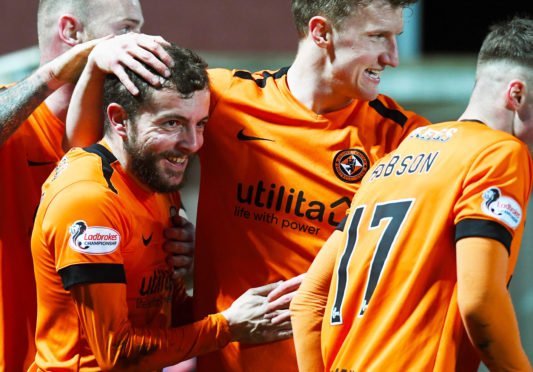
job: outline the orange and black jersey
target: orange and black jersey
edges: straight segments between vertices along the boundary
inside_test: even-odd
[[[480,360],[468,338],[458,311],[455,242],[464,238],[479,237],[497,240],[509,250],[507,280],[511,278],[517,258],[524,226],[526,207],[532,185],[532,162],[526,146],[510,134],[490,129],[480,122],[448,122],[414,130],[395,151],[382,159],[367,173],[353,201],[343,231],[344,239],[338,242],[337,256],[322,327],[322,353],[327,371],[343,370],[352,371],[476,371]]]
[[[0,167],[2,174],[0,182],[0,203],[2,210],[0,217],[0,280],[3,284],[0,288],[0,371],[14,371],[26,369],[33,359],[35,353],[34,334],[36,315],[35,282],[33,276],[33,268],[30,245],[30,240],[33,223],[41,192],[41,186],[64,153],[61,146],[64,130],[64,123],[55,116],[44,103],[37,108],[0,148]]]
[[[162,249],[164,229],[171,225],[171,217],[177,213],[180,206],[179,193],[163,194],[148,192],[140,188],[127,174],[105,144],[97,144],[85,149],[75,148],[65,155],[44,185],[42,199],[37,214],[32,240],[32,250],[37,288],[38,317],[36,335],[37,353],[33,370],[45,370],[57,368],[74,371],[82,371],[96,369],[100,360],[138,358],[148,355],[160,362],[181,354],[189,357],[225,345],[230,338],[224,317],[216,316],[183,330],[178,329],[166,330],[171,323],[173,306],[179,306],[186,298],[183,282],[171,280],[171,274],[165,260],[166,254]],[[88,294],[99,298],[95,302],[104,304],[103,310],[79,300],[93,288],[101,288],[100,292]],[[125,332],[124,340],[116,344],[116,335]],[[105,284],[115,287],[90,287]],[[167,340],[173,340],[177,343],[170,346]],[[188,346],[180,350],[171,349],[185,346],[189,342]]]
[[[390,98],[382,95],[372,102],[355,101],[341,110],[321,115],[314,113],[293,97],[287,85],[287,68],[277,71],[250,72],[215,69],[209,71],[212,95],[210,119],[205,132],[205,143],[200,152],[202,174],[199,198],[195,260],[195,310],[197,318],[227,308],[239,295],[249,288],[296,276],[306,271],[322,244],[342,219],[361,178],[377,160],[397,147],[413,128],[429,124],[427,120],[403,109]],[[200,358],[198,364],[199,371],[224,370],[230,371],[273,370],[295,371],[296,364],[292,340],[251,347],[233,343],[222,351]]]

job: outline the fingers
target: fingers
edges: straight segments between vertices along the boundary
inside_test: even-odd
[[[128,34],[122,36],[126,39],[123,47],[132,58],[125,58],[123,62],[125,66],[129,68],[154,86],[160,84],[160,80],[159,76],[155,75],[146,68],[145,65],[152,67],[159,75],[166,77],[170,77],[170,71],[167,67],[172,67],[174,63],[169,54],[164,50],[163,45],[168,46],[170,44],[160,37],[140,34]],[[138,62],[141,60],[144,64]]]
[[[177,279],[186,276],[191,268],[193,263],[193,259],[191,256],[183,255],[169,254],[166,258],[167,265],[171,268],[172,272],[172,278]]]
[[[171,276],[174,280],[178,279],[183,278],[188,274],[189,270],[184,268],[174,268],[173,267]]]
[[[172,275],[173,279],[181,278],[187,274],[192,266],[193,260],[193,243],[184,243],[173,241],[168,241],[163,244],[164,251],[168,253],[166,260],[167,263],[172,270],[173,271]]]
[[[257,323],[255,328],[246,335],[241,338],[241,342],[249,343],[253,344],[270,342],[277,341],[289,338],[293,336],[292,327],[290,321],[284,321],[277,324],[273,324],[270,322],[263,322],[265,321]]]
[[[125,71],[121,66],[117,66],[116,68],[112,68],[110,72],[114,73],[121,82],[132,95],[136,95],[140,93],[138,89],[130,79]]]
[[[172,67],[174,63],[169,54],[165,51],[164,47],[171,44],[159,36],[154,36],[135,33],[130,33],[111,38],[100,43],[96,46],[91,56],[100,70],[106,73],[111,73],[115,74],[132,95],[139,94],[138,90],[131,81],[125,71],[126,68],[131,70],[151,84],[158,87],[161,83],[161,76],[170,77],[170,71],[168,67]],[[156,74],[147,69],[147,65],[156,71]]]
[[[278,286],[283,282],[281,281],[277,281],[279,282],[272,283],[259,287],[252,288],[247,291],[248,292],[252,294],[262,296],[266,296]]]
[[[170,76],[170,72],[166,65],[152,53],[141,47],[125,45],[124,48],[129,48],[125,51],[128,55],[124,55],[121,60],[121,64],[116,66],[127,67],[152,85],[157,86],[161,84],[161,80],[160,76],[168,77]],[[152,67],[159,75],[153,73],[146,68],[146,66]]]
[[[166,260],[167,264],[172,268],[173,272],[172,277],[175,279],[185,276],[191,268],[193,262],[194,248],[194,240],[195,230],[193,225],[185,218],[174,215],[173,220],[174,226],[165,229],[163,233],[166,240],[163,244],[163,250],[168,253]]]
[[[274,341],[278,341],[286,339],[291,338],[293,337],[293,333],[292,329],[288,330],[281,330],[275,333],[270,341],[272,342]]]
[[[181,208],[179,214],[172,216],[172,222],[174,227],[179,227],[184,229],[189,232],[194,236],[195,231],[195,227],[194,226],[185,216],[185,211]]]
[[[287,308],[287,310],[281,311],[274,313],[269,313],[264,317],[270,319],[271,323],[275,325],[287,322],[291,323],[290,322],[290,312]]]
[[[267,312],[273,312],[277,310],[281,310],[288,309],[290,304],[296,293],[296,291],[285,294],[274,301],[269,301],[267,305]]]
[[[144,53],[144,58],[140,59],[144,62],[150,65],[163,76],[168,77],[170,76],[170,72],[167,67],[174,67],[174,62],[170,55],[165,51],[164,46],[170,46],[170,43],[165,40],[161,37],[148,36],[147,38],[143,38],[139,41],[139,45],[150,53]]]
[[[193,225],[191,224],[184,227],[180,227],[174,226],[166,228],[163,233],[164,237],[169,241],[182,242],[182,243],[193,244],[194,242],[194,237],[195,233]]]
[[[192,257],[194,254],[194,242],[190,241],[190,242],[175,240],[177,239],[171,239],[173,240],[168,240],[163,243],[162,247],[164,251],[170,254],[186,255]]]
[[[166,257],[166,261],[169,266],[176,268],[184,268],[188,270],[192,264],[193,260],[193,258],[189,256],[183,255],[169,255]]]
[[[269,301],[273,301],[290,292],[293,292],[297,290],[305,277],[305,273],[287,280],[281,284],[268,295]]]

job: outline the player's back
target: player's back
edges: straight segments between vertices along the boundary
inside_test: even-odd
[[[510,250],[508,277],[512,274],[523,229],[525,209],[531,187],[531,161],[526,146],[510,135],[490,129],[480,122],[450,122],[414,130],[395,151],[379,161],[368,173],[352,203],[350,214],[345,226],[346,244],[339,250],[323,326],[323,349],[327,370],[382,371],[425,371],[476,370],[479,361],[462,326],[456,300],[456,282],[455,241],[463,237],[480,236],[499,240]]]

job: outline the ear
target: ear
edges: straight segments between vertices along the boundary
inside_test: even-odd
[[[309,33],[316,45],[322,48],[327,48],[327,47],[331,41],[331,26],[327,19],[321,16],[315,16],[310,19],[308,26]]]
[[[110,103],[107,108],[107,113],[108,119],[115,133],[119,135],[122,139],[127,139],[128,133],[127,127],[128,125],[128,116],[122,107],[122,106],[116,103]]]
[[[515,79],[510,82],[507,87],[506,94],[506,108],[513,111],[518,111],[524,102],[527,95],[525,82]]]
[[[59,36],[61,40],[70,46],[74,46],[83,42],[82,34],[83,36],[83,25],[78,19],[71,15],[64,15],[60,17],[58,24],[59,28]]]

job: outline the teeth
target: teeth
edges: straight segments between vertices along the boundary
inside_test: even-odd
[[[183,164],[187,158],[185,157],[169,157],[167,158],[170,162],[175,163],[179,165]]]
[[[367,69],[368,74],[375,78],[379,78],[379,77],[381,73],[381,71],[371,70]]]

